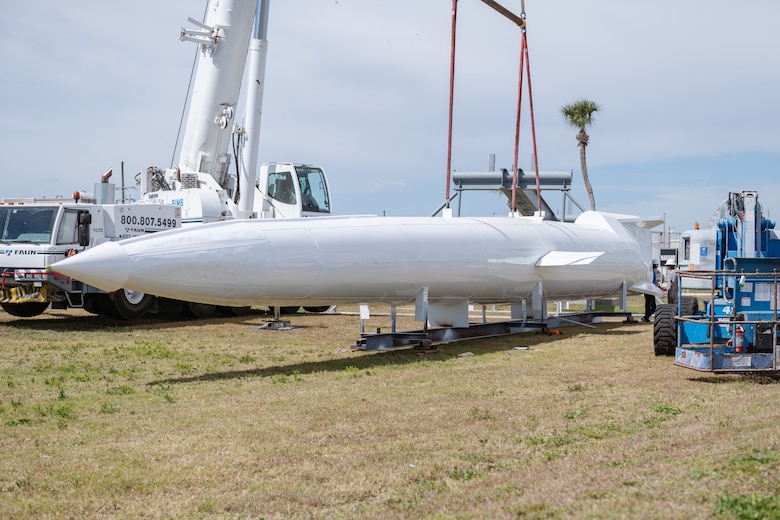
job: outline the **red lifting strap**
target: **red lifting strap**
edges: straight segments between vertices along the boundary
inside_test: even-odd
[[[520,129],[522,98],[522,91],[524,71],[528,77],[528,89],[531,125],[534,163],[536,183],[537,201],[537,208],[540,213],[542,209],[541,202],[540,185],[534,113],[530,69],[530,64],[525,26],[523,26],[522,32],[518,86],[518,98],[516,114],[515,150],[514,155],[513,176],[511,210],[514,212],[516,207],[516,195],[520,133]],[[525,13],[522,14],[524,19]]]
[[[514,214],[516,207],[516,195],[520,131],[520,122],[524,71],[528,78],[528,89],[531,123],[534,164],[536,180],[537,204],[538,212],[542,210],[537,148],[530,70],[530,64],[526,34],[526,17],[524,0],[521,0],[522,11],[520,16],[515,15],[495,0],[481,0],[486,4],[519,26],[522,31],[518,86],[518,97],[516,115],[515,142],[511,202],[511,210]],[[445,199],[446,207],[449,207],[450,197],[451,166],[453,112],[455,57],[456,35],[457,5],[458,0],[452,0],[451,44],[448,137],[446,186]]]

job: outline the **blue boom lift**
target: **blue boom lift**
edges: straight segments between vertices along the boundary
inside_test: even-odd
[[[676,365],[702,371],[721,373],[748,372],[775,372],[780,370],[780,350],[778,346],[778,278],[780,274],[780,238],[774,228],[774,221],[763,218],[756,191],[731,192],[721,206],[718,224],[713,230],[716,236],[715,270],[677,270],[677,304],[660,305],[656,311],[654,325],[654,349],[656,355],[674,355]],[[696,244],[684,243],[680,245],[680,263],[684,264]],[[683,288],[699,287],[698,294],[688,291],[683,297]],[[703,304],[699,310],[699,298]]]

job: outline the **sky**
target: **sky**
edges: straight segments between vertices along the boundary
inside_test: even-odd
[[[585,207],[589,204],[581,176],[576,133],[561,116],[561,106],[585,98],[601,105],[588,132],[587,164],[598,210],[665,218],[665,229],[690,230],[698,220],[706,228],[729,191],[757,190],[767,216],[780,219],[780,32],[776,28],[780,7],[776,0],[748,0],[738,3],[715,0],[587,0],[526,0],[527,35],[539,170],[573,170],[572,196]],[[323,165],[329,177],[335,214],[429,215],[445,201],[452,0],[273,0],[269,7],[269,43],[260,144],[260,161],[294,161]],[[206,0],[141,0],[118,2],[32,0],[6,3],[1,11],[0,151],[3,165],[0,197],[68,196],[75,190],[90,191],[105,170],[114,168],[114,182],[120,185],[122,164],[128,186],[136,173],[149,166],[170,167],[176,160],[175,146],[196,46],[177,38],[188,17],[202,19]],[[521,34],[517,27],[479,0],[458,0],[452,155],[453,171],[487,171],[491,153],[498,168],[512,168]],[[505,199],[495,193],[466,193],[461,204],[465,215],[507,214]],[[526,80],[522,110],[519,167],[534,170]],[[502,5],[519,13],[519,0],[501,0]],[[560,197],[549,198],[558,212]]]

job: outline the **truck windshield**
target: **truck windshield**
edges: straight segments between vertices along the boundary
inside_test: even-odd
[[[302,211],[326,213],[330,213],[330,207],[328,191],[324,173],[321,169],[307,166],[296,166],[296,171],[298,175],[301,192],[302,202]]]
[[[54,207],[0,207],[0,230],[2,234],[0,238],[1,242],[50,243],[52,230],[58,208]]]

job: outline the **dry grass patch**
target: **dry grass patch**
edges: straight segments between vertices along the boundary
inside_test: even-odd
[[[191,321],[172,317],[125,325],[70,311],[22,321],[0,313],[3,342],[0,364],[0,504],[4,517],[235,518],[746,518],[752,512],[777,519],[780,462],[775,412],[780,390],[775,377],[707,376],[673,367],[669,359],[653,357],[650,324],[603,323],[596,328],[570,327],[559,336],[530,334],[449,344],[436,354],[420,355],[411,349],[379,353],[352,352],[348,348],[358,335],[358,316],[298,314],[290,319],[302,329],[276,332],[256,329],[268,317],[258,312],[240,318]],[[371,326],[387,327],[387,319],[372,318]]]

